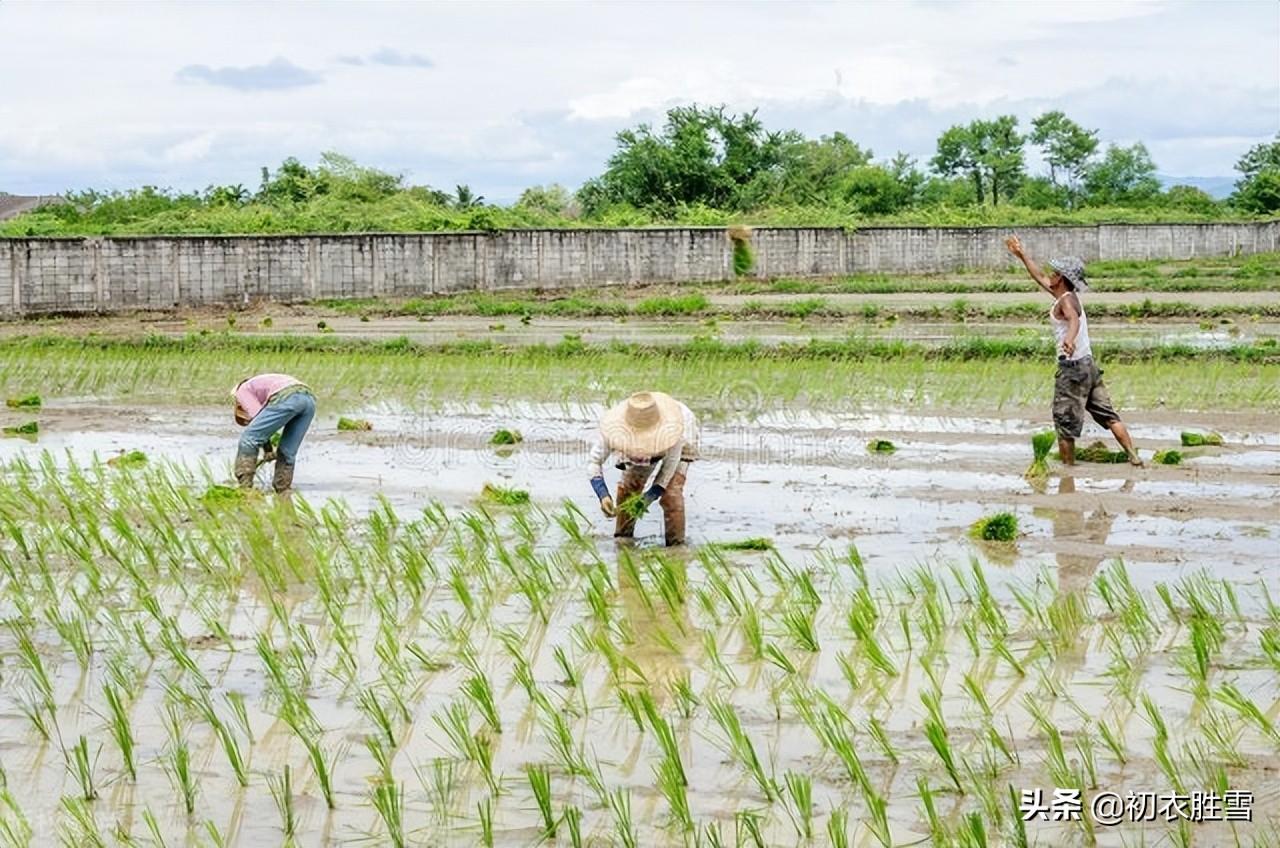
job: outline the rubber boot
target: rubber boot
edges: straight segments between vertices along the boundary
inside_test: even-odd
[[[628,498],[642,492],[647,478],[647,473],[630,469],[625,471],[618,485],[615,503],[618,508],[615,524],[615,538],[633,538],[636,519],[623,513],[621,506]]]
[[[682,545],[685,541],[685,506],[683,490],[686,478],[683,473],[677,473],[672,479],[658,502],[663,511],[665,542],[668,547]]]
[[[240,488],[252,488],[257,466],[256,452],[252,454],[237,453],[234,468],[234,475]]]
[[[285,493],[291,490],[295,466],[291,463],[285,463],[283,460],[277,459],[274,466],[273,487],[274,491],[279,494]]]

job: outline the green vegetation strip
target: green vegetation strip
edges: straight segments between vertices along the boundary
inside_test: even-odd
[[[834,341],[776,347],[699,340],[667,347],[586,344],[574,338],[554,345],[508,348],[489,343],[462,343],[432,347],[403,340],[374,341],[312,336],[271,337],[222,335],[120,339],[45,336],[0,340],[0,370],[7,395],[39,390],[62,396],[202,405],[221,402],[229,378],[256,370],[291,373],[314,387],[326,403],[368,403],[368,392],[389,403],[535,400],[579,405],[619,399],[642,385],[659,385],[715,414],[726,386],[747,385],[761,401],[824,409],[841,409],[867,405],[995,409],[1049,404],[1054,366],[1051,349],[1042,342],[976,340],[935,348],[900,342]],[[1178,346],[1099,351],[1113,397],[1122,408],[1277,410],[1280,406],[1280,352],[1273,347],[1243,345],[1213,352]]]

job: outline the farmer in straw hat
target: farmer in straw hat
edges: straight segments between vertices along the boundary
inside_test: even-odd
[[[641,493],[646,507],[657,501],[663,510],[666,545],[681,545],[685,539],[685,509],[683,492],[690,462],[696,460],[699,436],[697,419],[686,405],[661,392],[639,392],[608,410],[600,420],[600,436],[591,453],[589,463],[591,482],[605,516],[616,517],[615,538],[633,537],[636,516],[620,508],[629,498]],[[615,454],[620,458],[616,467],[623,471],[615,503],[604,480],[603,465]]]
[[[280,442],[273,456],[268,448],[267,459],[275,458],[273,488],[278,494],[291,490],[297,452],[315,414],[315,400],[310,388],[293,377],[282,374],[263,374],[240,381],[231,392],[234,402],[234,416],[236,423],[245,429],[240,439],[234,467],[235,477],[242,488],[250,488],[258,463],[258,451],[269,446],[271,438],[277,431],[281,432]]]
[[[1049,276],[1026,254],[1017,236],[1009,236],[1005,242],[1008,250],[1023,263],[1030,275],[1055,300],[1049,315],[1057,345],[1058,361],[1052,410],[1061,459],[1065,465],[1073,465],[1075,440],[1081,436],[1086,411],[1100,426],[1110,430],[1135,467],[1143,464],[1124,425],[1115,409],[1102,379],[1103,373],[1093,359],[1087,319],[1079,295],[1088,290],[1083,261],[1079,257],[1071,256],[1049,260],[1048,265],[1052,272]]]

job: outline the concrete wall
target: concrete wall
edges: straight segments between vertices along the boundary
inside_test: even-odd
[[[11,317],[56,312],[100,312],[248,303],[257,300],[296,302],[322,298],[399,297],[460,292],[724,280],[732,278],[733,242],[720,227],[620,230],[524,230],[495,232],[320,236],[129,237],[68,239],[0,239],[0,316]],[[1011,261],[1003,246],[1006,228],[889,228],[846,229],[758,228],[750,233],[756,277],[816,277],[866,273],[925,273],[1010,267]],[[1038,257],[1075,253],[1085,259],[1182,259],[1280,250],[1280,220],[1260,223],[1144,225],[1020,228],[1022,239]]]

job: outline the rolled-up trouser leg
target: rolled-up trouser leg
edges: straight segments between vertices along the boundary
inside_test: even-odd
[[[667,546],[682,545],[685,540],[685,512],[684,489],[686,478],[686,472],[682,470],[675,474],[659,500],[660,505],[663,511],[665,540]]]
[[[634,536],[634,530],[636,519],[625,514],[621,507],[628,498],[642,492],[647,481],[650,469],[632,467],[625,470],[616,491],[616,504],[618,508],[615,526],[615,537],[630,538]]]

